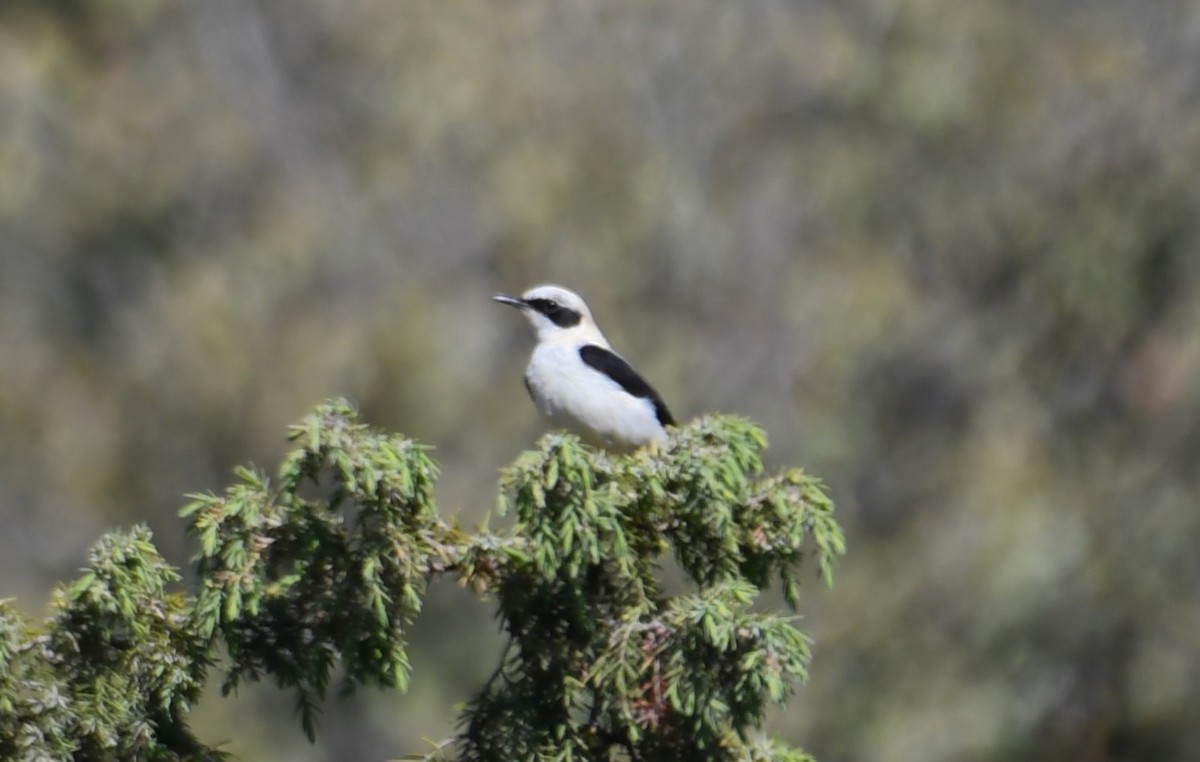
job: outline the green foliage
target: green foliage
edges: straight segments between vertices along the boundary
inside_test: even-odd
[[[277,486],[255,469],[237,469],[238,482],[222,495],[194,495],[183,511],[200,546],[196,561],[201,580],[197,596],[195,627],[208,638],[219,632],[233,662],[224,687],[230,691],[242,680],[270,675],[281,685],[296,688],[302,723],[310,738],[314,737],[316,702],[324,697],[335,665],[341,667],[347,692],[363,681],[404,690],[409,672],[403,629],[419,611],[426,582],[456,558],[457,533],[435,515],[432,492],[437,469],[422,447],[401,437],[376,434],[360,423],[345,401],[322,406],[290,432],[298,447],[284,459]]]
[[[749,610],[774,571],[782,579],[791,603],[797,598],[797,565],[810,545],[828,582],[834,556],[844,550],[842,534],[832,518],[832,507],[817,483],[794,471],[777,477],[760,478],[765,437],[757,427],[734,417],[702,418],[676,434],[665,452],[612,458],[585,448],[571,435],[550,435],[506,472],[502,484],[503,506],[516,512],[515,536],[526,540],[526,552],[508,555],[495,576],[499,615],[511,639],[503,664],[464,715],[462,759],[602,759],[619,747],[632,759],[701,759],[786,758],[752,745],[746,732],[761,725],[767,702],[781,703],[807,674],[809,643],[791,620]],[[675,599],[664,595],[655,572],[671,550],[700,592]]]
[[[225,690],[268,677],[297,693],[303,731],[314,738],[316,710],[338,668],[345,691],[367,682],[404,691],[410,675],[405,636],[430,581],[446,573],[495,600],[508,643],[501,665],[461,717],[461,733],[424,758],[473,760],[582,759],[807,760],[808,756],[756,734],[769,703],[782,703],[808,674],[809,642],[792,619],[754,610],[757,594],[777,576],[792,606],[797,602],[799,562],[811,555],[826,583],[844,541],[820,485],[797,471],[762,476],[763,433],[749,422],[732,417],[705,417],[677,432],[664,450],[617,458],[585,447],[573,436],[550,435],[503,473],[500,505],[517,519],[510,531],[466,534],[437,516],[432,495],[437,469],[424,448],[407,439],[371,431],[344,400],[323,405],[291,430],[296,449],[285,457],[275,483],[255,469],[238,468],[236,482],[221,495],[194,495],[182,512],[197,543],[195,596],[167,592],[179,576],[160,558],[144,528],[102,537],[80,579],[55,594],[56,615],[38,629],[0,603],[0,756],[6,759],[207,759],[221,756],[192,737],[185,721],[221,643],[227,655]],[[660,566],[673,555],[695,588],[689,595],[666,596],[659,579]]]
[[[34,629],[6,605],[0,615],[0,758],[17,760],[86,759],[216,759],[222,755],[199,744],[186,727],[186,714],[197,698],[210,663],[208,644],[190,624],[191,601],[165,590],[179,576],[157,553],[144,526],[104,536],[91,551],[88,566],[74,583],[55,591],[56,615],[42,628]]]

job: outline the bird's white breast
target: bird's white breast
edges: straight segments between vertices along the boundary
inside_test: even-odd
[[[542,342],[533,352],[525,376],[532,397],[539,411],[557,425],[573,431],[586,441],[616,450],[632,449],[654,441],[666,440],[666,432],[658,421],[652,400],[631,396],[619,384],[583,362],[580,356],[578,342]]]

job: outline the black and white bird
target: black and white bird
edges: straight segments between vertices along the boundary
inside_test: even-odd
[[[578,294],[559,286],[541,285],[530,289],[520,296],[498,295],[493,299],[519,309],[534,327],[537,340],[524,376],[525,385],[537,409],[554,424],[572,431],[588,442],[616,452],[630,451],[648,444],[663,444],[667,438],[666,426],[675,426],[675,421],[659,394],[619,355],[613,351],[596,324],[586,304]]]

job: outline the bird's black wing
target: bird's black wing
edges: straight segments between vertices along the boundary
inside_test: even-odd
[[[628,393],[636,397],[649,399],[653,404],[659,424],[675,426],[675,421],[659,394],[622,358],[610,350],[594,345],[580,346],[579,353],[584,363],[615,381]]]

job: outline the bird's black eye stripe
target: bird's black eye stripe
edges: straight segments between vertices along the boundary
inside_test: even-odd
[[[544,298],[534,298],[526,302],[531,308],[544,315],[559,327],[570,327],[578,324],[581,319],[581,313],[565,307],[552,299]]]

